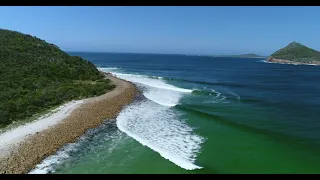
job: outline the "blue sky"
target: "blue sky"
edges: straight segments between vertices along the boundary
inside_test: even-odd
[[[0,9],[0,27],[33,35],[59,46],[62,50],[71,51],[123,52],[191,54],[226,54],[255,53],[267,55],[286,45],[292,41],[296,41],[320,51],[320,7],[239,7],[208,7],[192,7],[188,6],[180,7],[139,7],[135,6],[113,7],[86,7],[82,6],[74,7],[2,7]]]

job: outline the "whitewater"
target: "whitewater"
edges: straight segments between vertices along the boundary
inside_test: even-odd
[[[117,118],[117,127],[128,135],[136,140],[143,145],[148,147],[158,153],[164,158],[172,162],[178,166],[187,170],[201,169],[202,167],[194,164],[197,156],[201,149],[201,144],[204,140],[204,138],[194,133],[192,128],[187,125],[179,113],[172,108],[179,103],[179,100],[185,95],[190,94],[193,90],[180,88],[166,83],[165,81],[160,78],[149,78],[149,76],[119,73],[113,72],[113,74],[118,77],[135,83],[142,92],[146,99],[134,103],[122,110]]]
[[[106,72],[110,72],[115,76],[134,83],[142,93],[142,98],[133,102],[122,110],[116,119],[116,125],[119,130],[143,145],[158,153],[162,157],[184,169],[189,170],[201,169],[202,167],[195,164],[197,156],[201,151],[201,145],[204,141],[204,138],[194,132],[192,127],[190,127],[182,117],[181,113],[174,109],[174,106],[178,105],[181,98],[186,95],[191,94],[193,90],[181,88],[168,84],[160,77],[150,77],[143,75],[120,73],[114,72],[122,68],[112,67],[114,68],[99,68],[99,70]],[[71,143],[66,145],[62,148],[54,155],[49,157],[44,160],[33,169],[29,174],[42,174],[52,172],[54,172],[56,166],[65,162],[69,157],[70,159],[69,153],[75,153],[81,146],[81,137],[77,143]],[[85,134],[82,138],[85,138]]]

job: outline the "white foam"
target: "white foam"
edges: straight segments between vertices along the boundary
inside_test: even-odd
[[[143,93],[145,97],[159,104],[172,107],[178,104],[180,99],[183,95],[181,92],[173,91],[165,89],[161,89],[152,87],[145,87]]]
[[[100,68],[96,68],[99,70],[103,71],[114,70],[121,69],[121,67],[102,67]]]
[[[107,121],[104,125],[96,129],[92,129],[91,132],[89,131],[78,139],[76,143],[69,143],[59,150],[56,154],[49,156],[45,159],[32,170],[27,174],[46,174],[50,172],[52,173],[56,172],[56,167],[62,164],[69,162],[66,161],[70,160],[71,154],[72,153],[76,154],[75,159],[72,159],[69,163],[77,159],[83,157],[77,153],[82,150],[89,151],[85,148],[89,148],[91,153],[96,154],[95,150],[103,148],[109,152],[107,155],[109,156],[113,155],[113,151],[117,151],[118,149],[123,148],[122,143],[127,136],[124,136],[124,133],[119,130],[113,131],[109,129],[105,129],[105,127],[108,127],[111,123],[112,127],[113,121]],[[99,132],[104,131],[101,135],[97,135],[91,136],[90,133],[93,132]],[[111,143],[106,146],[103,142],[108,140]],[[109,157],[104,157],[105,160]],[[106,162],[110,164],[110,161]],[[93,141],[91,140],[93,136]]]
[[[186,124],[179,120],[179,115],[169,107],[159,105],[149,100],[143,100],[143,101],[132,104],[121,111],[121,112],[117,118],[117,125],[119,129],[142,144],[157,152],[162,156],[180,167],[189,170],[200,169],[201,167],[194,164],[197,155],[201,148],[200,144],[203,142],[203,138],[194,134],[192,129]]]
[[[235,92],[228,91],[228,93],[233,95],[237,98],[238,104],[240,102],[240,98],[241,98],[238,94],[234,93]]]
[[[304,64],[290,63],[282,63],[272,62],[264,60],[258,62],[270,63],[279,64],[292,65],[307,65],[316,66],[320,66],[319,64]]]
[[[134,83],[138,83],[161,89],[165,89],[175,91],[187,93],[191,93],[192,91],[193,90],[176,87],[172,85],[168,84],[163,80],[160,77],[159,79],[149,78],[147,76],[130,74],[116,73],[112,73],[115,75],[120,78],[130,81]]]
[[[123,109],[117,118],[117,125],[119,129],[142,144],[157,152],[162,156],[180,167],[189,170],[200,169],[201,167],[194,164],[197,154],[201,148],[200,144],[203,142],[203,138],[194,134],[191,128],[180,120],[180,118],[176,111],[172,110],[170,107],[178,104],[181,97],[186,93],[191,93],[193,90],[180,88],[166,83],[162,78],[157,78],[140,75],[116,73],[112,73],[120,78],[130,81],[138,85],[142,86],[143,95],[148,99],[142,101],[131,105],[127,108]]]
[[[172,85],[166,83],[164,80],[152,77],[152,78],[142,75],[125,74],[119,73],[112,73],[120,78],[121,78],[143,86],[143,93],[145,97],[161,105],[168,106],[172,107],[178,104],[180,99],[183,95],[185,93],[189,93],[193,91],[189,89],[187,89],[179,88]]]
[[[220,97],[221,93],[213,89],[211,89],[209,90],[217,94],[216,95],[214,98],[216,98]]]
[[[201,167],[194,164],[196,160],[196,156],[200,152],[201,146],[200,146],[204,139],[200,136],[196,135],[190,127],[180,120],[180,115],[170,107],[177,105],[182,97],[187,93],[191,93],[193,90],[176,87],[167,83],[162,77],[128,74],[113,72],[114,75],[120,78],[132,82],[141,87],[144,96],[148,99],[132,104],[121,111],[116,122],[119,129],[142,144],[159,153],[164,158],[172,162],[178,166],[187,170],[201,169]]]
[[[126,80],[143,85],[143,93],[145,97],[161,105],[168,106],[172,107],[178,104],[179,100],[182,96],[182,94],[180,93],[192,92],[192,90],[185,89],[176,87],[168,84],[164,81],[163,82],[162,77],[152,76],[139,75],[129,74],[117,73],[113,72],[114,75]],[[100,70],[104,71],[111,68],[99,68]]]
[[[54,165],[64,162],[62,161],[70,157],[69,153],[74,150],[75,150],[78,145],[79,147],[79,143],[70,143],[60,150],[54,155],[50,156],[45,159],[32,170],[27,174],[46,174],[50,172],[51,170],[53,173],[54,169]]]

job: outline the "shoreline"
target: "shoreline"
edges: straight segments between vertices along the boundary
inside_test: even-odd
[[[99,126],[106,120],[116,118],[124,106],[127,105],[133,101],[138,91],[133,83],[123,80],[108,74],[104,73],[106,77],[112,81],[112,83],[116,85],[115,89],[100,96],[79,100],[79,104],[61,112],[59,111],[50,115],[43,120],[40,120],[21,126],[9,131],[7,135],[0,134],[0,140],[8,140],[2,144],[6,146],[0,148],[0,174],[20,174],[27,173],[30,171],[45,158],[56,153],[61,147],[68,143],[73,143],[88,130]],[[59,118],[54,118],[54,115],[59,116]],[[17,139],[14,141],[9,141],[13,139]],[[20,130],[24,127],[24,131]]]
[[[19,144],[30,137],[38,132],[40,132],[49,128],[57,124],[67,117],[72,111],[81,105],[84,101],[82,100],[76,100],[78,101],[73,100],[64,104],[59,106],[59,107],[54,109],[43,115],[33,121],[25,123],[23,123],[19,126],[15,126],[7,130],[0,134],[0,159],[10,155],[10,152],[14,150],[17,146]]]
[[[314,62],[314,64],[312,63],[305,63],[292,61],[288,60],[282,59],[269,58],[264,61],[265,62],[269,63],[284,64],[299,65],[309,65],[316,66],[320,66],[320,62]]]

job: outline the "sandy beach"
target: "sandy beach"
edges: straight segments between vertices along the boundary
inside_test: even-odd
[[[115,89],[101,96],[80,100],[70,102],[60,106],[47,116],[43,116],[34,121],[0,134],[0,173],[5,174],[16,174],[27,173],[45,158],[53,154],[65,144],[75,142],[79,136],[83,134],[89,129],[94,128],[102,124],[105,120],[115,118],[124,106],[132,102],[135,96],[138,92],[135,86],[131,83],[117,78],[110,75],[106,75],[106,78],[110,79],[116,85]]]

